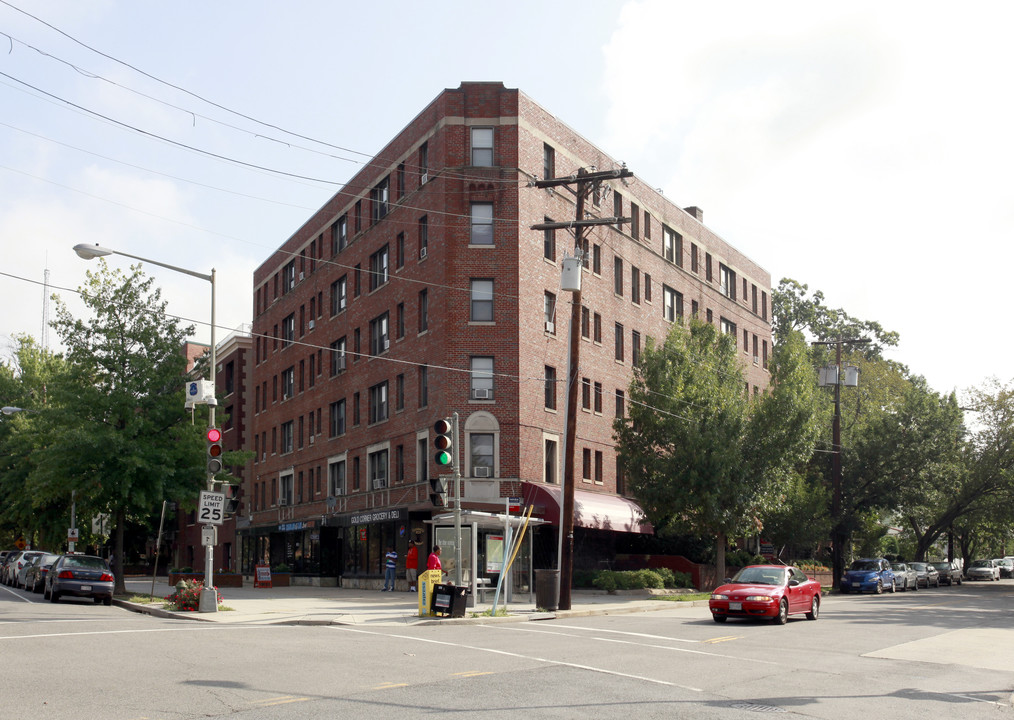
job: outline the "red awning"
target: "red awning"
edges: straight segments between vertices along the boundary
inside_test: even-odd
[[[576,526],[592,529],[648,534],[653,533],[653,528],[636,502],[620,496],[582,490],[575,490],[574,522]],[[535,512],[544,519],[554,524],[559,524],[560,518],[561,490],[559,486],[528,482],[523,482],[524,501],[526,505],[534,504],[536,508]]]

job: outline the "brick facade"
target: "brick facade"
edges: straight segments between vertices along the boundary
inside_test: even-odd
[[[465,83],[440,95],[255,271],[251,434],[246,447],[257,452],[245,491],[244,520],[261,539],[251,554],[254,560],[293,558],[293,546],[279,552],[277,542],[300,543],[303,555],[326,552],[304,544],[323,539],[324,527],[341,526],[346,558],[308,562],[319,573],[371,574],[375,558],[348,557],[350,543],[363,541],[366,531],[350,532],[362,514],[397,507],[396,523],[383,539],[398,546],[406,529],[417,536],[432,510],[427,479],[437,475],[431,440],[433,422],[455,412],[460,416],[462,473],[466,478],[466,507],[488,508],[492,500],[519,493],[523,483],[561,482],[561,456],[547,464],[547,438],[562,452],[570,293],[560,290],[561,259],[574,243],[567,230],[555,230],[555,252],[546,258],[545,232],[529,229],[537,223],[574,219],[575,197],[564,188],[536,189],[529,181],[544,177],[547,147],[559,178],[583,168],[612,169],[619,165],[522,93],[497,83]],[[681,295],[685,316],[696,302],[701,316],[735,325],[749,392],[763,391],[768,381],[766,362],[771,346],[769,274],[705,227],[698,208],[681,209],[636,177],[610,183],[612,192],[585,206],[593,217],[630,216],[636,205],[636,225],[599,226],[586,233],[593,255],[583,276],[582,304],[589,311],[589,334],[582,341],[579,376],[589,381],[589,408],[579,407],[575,476],[580,490],[616,494],[617,480],[611,428],[618,390],[627,393],[635,343],[665,336],[670,323],[663,316],[664,286]],[[482,443],[493,436],[492,470],[473,471],[470,440]],[[328,461],[345,461],[345,487],[336,495],[328,482]],[[475,358],[492,358],[493,384],[469,373]],[[371,417],[371,398],[387,382],[387,417]],[[556,410],[546,407],[546,367],[556,369]],[[473,307],[488,308],[485,281],[492,281],[493,321],[472,318]],[[331,406],[345,400],[344,433],[332,434]],[[492,204],[492,243],[482,221],[472,242],[472,209],[480,219]],[[370,456],[387,450],[386,473],[371,480]],[[346,338],[344,368],[332,374],[334,342]],[[346,306],[333,314],[335,285],[344,276],[347,284]],[[557,312],[548,331],[544,313],[547,292],[555,294]],[[377,320],[387,313],[387,348],[376,340]],[[672,259],[666,259],[663,226],[672,232]],[[616,328],[622,324],[622,359],[617,358]],[[421,374],[426,372],[428,397],[422,399]],[[602,338],[594,336],[594,316],[598,315]],[[340,223],[348,229],[339,249]],[[485,142],[492,135],[492,165]],[[614,268],[621,269],[622,289],[616,281]],[[387,247],[386,267],[377,257]]]

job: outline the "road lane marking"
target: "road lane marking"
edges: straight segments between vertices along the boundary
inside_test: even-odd
[[[38,604],[32,600],[28,598],[24,597],[20,594],[5,586],[0,586],[0,590],[1,589],[10,594],[24,602],[31,604]]]
[[[409,683],[400,683],[386,682],[374,687],[371,689],[378,690],[383,690],[396,688],[403,687],[407,687]]]
[[[740,639],[744,636],[722,636],[701,641],[706,644],[715,644]]]
[[[583,664],[562,661],[489,648],[399,634],[391,634],[359,629],[348,626],[327,626],[331,630],[385,637],[397,638],[411,641],[427,643],[511,657],[553,665],[588,671],[682,689],[702,694],[703,689],[649,677],[636,675]]]
[[[645,638],[649,639],[666,640],[677,642],[692,644],[697,644],[702,641],[653,634],[633,632],[610,629],[606,629],[583,626],[571,625],[559,625],[568,629],[582,630],[594,632],[619,634]]]
[[[452,677],[456,676],[465,677],[475,677],[485,675],[490,675],[495,673],[491,671],[466,671],[464,672],[452,673]]]
[[[311,698],[307,697],[281,696],[282,697],[270,698],[262,700],[253,701],[249,704],[260,706],[258,707],[267,707],[276,706],[298,702],[308,701]]]
[[[177,632],[206,632],[216,630],[237,630],[266,629],[273,626],[244,625],[240,626],[203,626],[145,629],[119,630],[50,633],[42,633],[23,635],[0,636],[0,641],[9,640],[86,636],[128,634]]]
[[[656,644],[636,642],[632,640],[624,640],[612,638],[603,638],[589,637],[588,639],[603,642],[607,642],[659,649],[686,654],[700,655],[708,657],[723,658],[738,660],[744,660],[744,657],[723,654],[712,652],[682,648]],[[572,634],[556,631],[506,626],[507,625],[483,625],[482,627],[490,629],[511,632],[524,632],[557,635],[573,638]],[[757,659],[759,660],[749,660],[750,663],[771,665],[778,666],[782,664],[777,662]]]

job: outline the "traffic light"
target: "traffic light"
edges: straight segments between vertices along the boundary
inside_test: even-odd
[[[218,428],[209,428],[206,433],[207,445],[207,472],[214,475],[222,471],[223,465],[221,457],[223,450],[221,442],[222,440],[222,431]]]
[[[224,516],[229,517],[235,515],[238,511],[239,507],[241,490],[237,485],[228,484],[223,486],[225,497]]]
[[[434,442],[434,446],[437,451],[435,458],[437,465],[441,468],[451,468],[454,464],[454,457],[452,433],[453,426],[449,419],[441,419],[435,423],[434,428],[436,435]]]
[[[430,478],[431,489],[430,494],[430,500],[435,507],[442,507],[446,505],[447,480],[439,478]]]

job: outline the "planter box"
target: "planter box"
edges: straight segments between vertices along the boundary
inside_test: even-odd
[[[213,576],[214,585],[219,588],[227,587],[236,588],[243,586],[243,576],[240,574],[217,574]],[[175,586],[180,580],[204,582],[204,573],[170,573],[168,580],[169,586]]]
[[[291,573],[286,572],[284,573],[280,573],[272,571],[271,575],[272,587],[289,587],[291,584]]]

